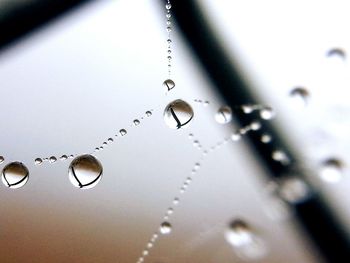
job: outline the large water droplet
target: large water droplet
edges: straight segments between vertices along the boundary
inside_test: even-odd
[[[296,108],[301,108],[305,107],[308,103],[310,96],[309,92],[304,88],[300,87],[296,87],[290,91],[290,96],[292,99],[292,101]]]
[[[169,222],[163,222],[161,225],[159,230],[161,234],[166,235],[166,234],[170,234],[172,230],[172,226],[171,225]]]
[[[8,164],[3,168],[2,175],[2,181],[5,186],[15,189],[24,186],[27,182],[29,178],[29,172],[27,168],[23,163],[19,162],[13,162]]]
[[[166,92],[167,92],[174,88],[175,86],[175,82],[173,80],[169,79],[168,79],[163,82],[163,86],[166,90]]]
[[[89,189],[97,185],[97,183],[101,180],[103,169],[101,164],[94,156],[86,154],[87,155],[82,155],[75,158],[71,163],[69,167],[69,179],[72,184],[76,187],[83,189]]]
[[[334,158],[330,158],[332,159],[325,160],[322,164],[321,170],[320,170],[319,174],[322,180],[327,181],[325,182],[335,183],[341,180],[343,176],[343,163],[339,160]]]
[[[250,227],[247,223],[242,220],[236,219],[230,223],[229,229],[227,230],[225,235],[227,242],[231,245],[238,256],[244,259],[249,260],[255,260],[260,259],[267,254],[267,248],[265,243]]]
[[[232,112],[231,108],[227,106],[223,106],[222,108],[221,106],[215,116],[215,120],[219,123],[221,124],[225,124],[231,121],[232,117]]]
[[[170,128],[177,129],[187,126],[188,123],[193,119],[194,113],[190,105],[186,102],[182,100],[175,100],[167,105],[164,112],[164,118],[165,122]]]

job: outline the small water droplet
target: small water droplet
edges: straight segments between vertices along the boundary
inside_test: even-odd
[[[103,146],[107,146],[108,143],[105,141],[104,143],[103,141]]]
[[[113,138],[108,138],[107,142],[108,141],[110,143],[114,142]]]
[[[195,163],[194,168],[194,170],[197,170],[195,171],[199,170],[200,166],[200,163]]]
[[[171,18],[171,14],[169,13],[167,13],[166,16],[168,19]]]
[[[193,146],[198,147],[199,145],[199,141],[198,140],[194,140],[193,142]]]
[[[69,158],[73,158],[75,156],[73,155],[69,155]]]
[[[172,227],[170,223],[168,222],[163,222],[161,225],[159,230],[161,234],[166,235],[171,233],[172,229]]]
[[[171,21],[169,20],[168,19],[166,23],[169,27],[171,25]]]
[[[178,200],[180,199],[176,197],[175,199],[174,197],[173,203],[174,205],[178,205],[180,200]]]
[[[41,165],[43,162],[44,161],[40,158],[36,158],[34,161],[35,165]]]
[[[153,244],[150,242],[147,243],[147,248],[149,248],[149,249],[153,247]]]
[[[263,134],[261,137],[261,142],[263,143],[267,143],[271,142],[272,139],[270,135],[266,134]]]
[[[60,158],[61,161],[64,161],[68,159],[68,156],[66,155],[62,155]]]
[[[296,87],[290,91],[290,96],[292,100],[292,101],[296,108],[303,108],[307,105],[310,98],[310,95],[308,91],[304,88],[300,87]]]
[[[346,54],[344,50],[340,48],[334,48],[330,49],[327,53],[327,57],[334,57],[339,58],[343,60],[347,59],[346,58]]]
[[[0,156],[0,164],[4,162],[5,158],[2,156]]]
[[[250,124],[250,129],[254,131],[256,131],[260,129],[261,127],[261,123],[257,121],[255,121]]]
[[[19,188],[25,185],[27,182],[29,178],[29,172],[27,168],[23,163],[19,162],[11,162],[4,167],[2,171],[2,181],[4,185],[10,188],[14,189]]]
[[[167,8],[165,9],[170,10],[172,6],[171,7],[171,3],[170,5],[169,3],[164,6]]]
[[[149,252],[148,250],[144,250],[142,254],[144,255],[142,256],[146,256],[150,253]]]
[[[58,159],[54,156],[51,156],[49,159],[50,164],[51,163],[55,163],[57,160]]]
[[[279,162],[284,165],[288,165],[290,162],[290,160],[286,153],[280,150],[276,150],[272,152],[272,159]]]
[[[168,54],[171,54],[172,52],[169,48],[167,51]]]
[[[146,111],[146,116],[149,117],[153,114],[152,113],[151,111]]]
[[[101,180],[103,169],[101,164],[95,157],[91,155],[86,154],[77,157],[72,161],[69,167],[69,179],[72,184],[76,187],[83,189],[89,189],[97,185],[97,183]]]
[[[172,40],[171,42],[171,39],[167,39],[169,40],[165,41],[169,43],[167,44],[171,44]]]
[[[171,56],[167,56],[167,59],[170,60],[173,58]]]
[[[239,141],[241,139],[241,135],[240,132],[236,131],[237,132],[232,133],[231,138],[232,141]]]
[[[174,211],[173,208],[169,207],[171,208],[168,208],[167,213],[167,215],[169,215],[173,214]]]
[[[304,201],[308,196],[310,192],[309,189],[308,185],[301,179],[296,177],[287,177],[283,179],[282,179],[279,185],[280,185],[278,192],[281,198],[286,201],[292,203],[296,203]]]
[[[179,129],[188,126],[188,125],[193,118],[194,114],[194,113],[190,105],[186,102],[182,100],[176,100],[168,104],[164,111],[164,118],[165,122],[170,128],[175,129]]]
[[[133,122],[134,125],[137,126],[140,124],[140,121],[137,119],[136,118]]]
[[[338,182],[342,179],[343,175],[343,164],[341,160],[334,158],[333,158],[325,160],[322,164],[322,166],[320,171],[319,174],[322,180],[323,180],[330,183],[334,183]]]
[[[172,31],[172,27],[170,26],[169,26],[166,28],[167,32],[171,32]]]
[[[206,106],[207,106],[211,103],[208,101],[206,101],[203,103],[205,107]]]
[[[166,92],[167,92],[174,88],[175,86],[175,82],[173,80],[169,79],[168,79],[163,82],[163,86],[166,90]]]
[[[125,136],[127,133],[128,132],[124,129],[121,129],[119,132],[121,136]]]
[[[254,108],[254,105],[248,104],[244,105],[241,106],[241,107],[243,111],[245,114],[249,114],[249,113],[253,112]]]
[[[222,108],[221,106],[215,116],[215,120],[219,123],[221,124],[225,124],[231,121],[232,117],[232,112],[231,108],[227,106],[223,106]]]
[[[275,112],[274,111],[271,107],[267,106],[260,108],[260,117],[265,120],[269,120],[273,118],[275,116]]]

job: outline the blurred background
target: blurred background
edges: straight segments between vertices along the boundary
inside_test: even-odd
[[[180,18],[186,13],[176,9],[177,2],[171,1],[175,12],[172,29],[172,79],[177,86],[169,92],[161,85],[168,76],[166,16],[165,2],[152,0],[129,1],[123,0],[73,1],[19,1],[0,0],[0,22],[3,32],[0,42],[1,124],[0,153],[5,159],[0,168],[14,161],[24,162],[29,171],[29,180],[22,188],[13,189],[0,185],[0,240],[1,262],[143,262],[164,263],[187,262],[266,262],[270,263],[329,262],[331,250],[324,252],[309,232],[294,205],[310,193],[322,196],[322,203],[337,220],[336,224],[347,237],[350,229],[349,185],[349,117],[348,89],[350,81],[347,51],[350,47],[348,6],[345,1],[306,2],[202,0],[178,4],[183,6],[195,2],[199,16],[215,33],[211,41],[217,42],[226,56],[225,64],[232,63],[255,100],[242,100],[242,104],[232,105],[219,92],[186,34]],[[255,105],[254,111],[260,112],[261,107],[269,106],[272,110],[271,117],[251,115],[257,123],[264,122],[292,147],[298,170],[294,173],[304,172],[300,180],[285,187],[274,179],[268,166],[251,147],[253,138],[243,134],[238,141],[231,135],[245,130],[238,116],[250,114],[241,105]],[[67,176],[71,158],[60,160],[61,155],[76,156],[91,152],[103,165],[102,180],[90,190],[80,190],[72,185]],[[178,130],[169,128],[164,119],[164,108],[177,98],[186,101],[193,109],[194,117],[186,127]],[[259,130],[262,143],[271,145],[279,154],[267,157],[283,164],[283,153],[290,151],[274,144],[274,136],[247,123],[250,128]],[[230,122],[220,121],[220,107],[231,105]],[[39,157],[44,161],[39,165],[33,161]],[[338,259],[332,262],[348,262],[348,258]],[[57,11],[55,19],[47,19]],[[180,27],[175,24],[177,13]],[[127,133],[122,136],[120,129],[125,129]],[[231,87],[235,93],[241,87]]]

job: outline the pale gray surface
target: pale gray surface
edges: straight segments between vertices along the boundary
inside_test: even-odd
[[[258,165],[243,141],[236,143],[230,141],[208,156],[186,193],[181,195],[178,190],[201,155],[187,136],[191,131],[206,149],[229,136],[233,128],[215,123],[214,116],[221,103],[213,93],[205,77],[180,38],[174,38],[173,78],[177,87],[166,97],[161,84],[167,76],[165,14],[155,1],[97,1],[65,17],[0,55],[0,64],[2,137],[0,148],[6,159],[3,165],[14,160],[24,161],[31,172],[29,182],[22,189],[14,190],[2,186],[0,193],[0,249],[2,262],[136,262],[153,233],[157,230],[166,210],[175,196],[179,196],[181,201],[170,221],[173,226],[172,233],[159,239],[145,261],[157,263],[182,262],[241,262],[224,238],[227,225],[234,218],[243,218],[258,230],[268,247],[268,255],[257,262],[317,262],[307,242],[292,223],[291,216],[281,213],[271,219],[271,200],[265,190],[264,172]],[[307,85],[321,98],[324,90],[308,83],[319,79],[319,75],[300,70],[304,74],[296,75],[295,69],[313,61],[316,57],[328,66],[324,56],[331,43],[296,46],[287,41],[277,44],[274,29],[264,18],[268,15],[263,12],[254,13],[254,18],[266,31],[267,36],[252,38],[259,30],[242,14],[255,11],[243,2],[219,1],[202,1],[210,11],[227,46],[232,49],[232,41],[239,39],[239,53],[246,68],[252,69],[249,74],[257,77],[251,81],[258,82],[265,101],[276,109],[278,125],[295,129],[292,139],[308,143],[306,154],[313,166],[321,161],[324,155],[338,153],[343,157],[342,144],[333,141],[346,139],[337,134],[325,139],[326,150],[313,152],[312,132],[318,132],[321,119],[315,118],[321,104],[325,113],[339,101],[312,100],[319,106],[311,106],[297,117],[288,106],[288,91],[295,85]],[[104,168],[103,178],[95,188],[83,191],[72,186],[68,179],[68,161],[34,166],[34,158],[55,155],[89,153],[122,128],[128,129],[128,134],[96,154]],[[178,98],[190,102],[196,115],[188,129],[176,131],[168,128],[163,121],[163,110],[170,101]],[[349,215],[350,211],[343,199],[350,196],[341,188],[349,184],[349,178],[344,178],[345,183],[331,186],[338,196],[331,195],[335,203],[342,207],[344,215]],[[293,52],[292,59],[274,53],[280,45]],[[290,11],[279,8],[282,13],[278,24],[290,22],[283,17]],[[211,100],[207,107],[194,102],[194,99]],[[136,128],[131,122],[138,117],[142,123]],[[145,117],[145,111],[154,109],[152,117]],[[296,31],[289,32],[291,38],[300,37]],[[345,47],[347,42],[334,42]],[[275,71],[284,67],[291,67],[283,71]],[[312,51],[312,56],[302,56]],[[280,50],[283,55],[291,54]]]

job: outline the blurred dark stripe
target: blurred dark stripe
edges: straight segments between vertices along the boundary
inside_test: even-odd
[[[91,1],[92,0],[4,0],[0,2],[0,27],[1,31],[0,36],[0,50],[17,40],[29,34],[33,31],[66,12],[84,3]]]

